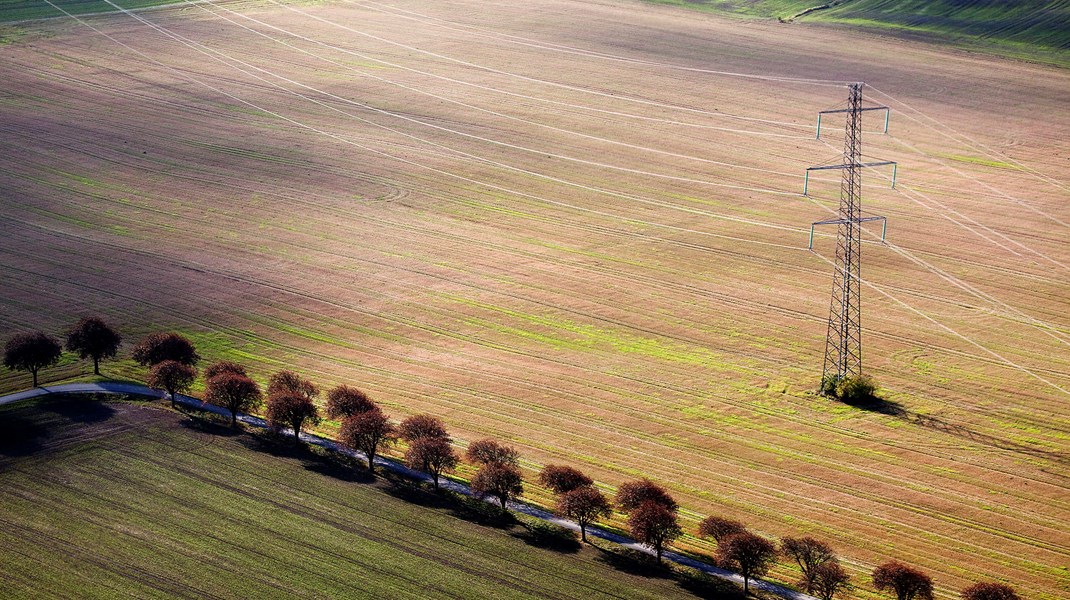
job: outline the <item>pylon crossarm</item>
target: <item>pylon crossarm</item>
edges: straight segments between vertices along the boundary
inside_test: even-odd
[[[849,113],[856,109],[858,112],[867,111],[885,111],[884,127],[882,133],[887,134],[889,130],[890,112],[890,107],[883,106],[878,106],[855,109],[850,108],[821,111],[818,112],[816,138],[820,139],[822,116],[826,114]]]

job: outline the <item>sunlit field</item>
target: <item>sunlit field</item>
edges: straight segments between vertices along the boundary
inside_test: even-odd
[[[733,517],[768,537],[808,534],[832,542],[860,586],[855,597],[873,597],[867,572],[892,557],[932,573],[943,599],[978,579],[1005,579],[1031,600],[1070,596],[1070,416],[1070,114],[1066,71],[845,31],[739,20],[632,2],[549,0],[510,3],[375,1],[290,2],[209,0],[162,9],[3,26],[0,202],[0,322],[5,333],[40,327],[57,335],[84,313],[101,313],[133,342],[150,330],[173,329],[191,336],[205,358],[247,362],[259,378],[292,367],[325,387],[344,382],[366,389],[397,419],[420,411],[438,414],[461,441],[492,435],[521,447],[529,470],[550,462],[574,464],[609,486],[644,475],[666,484],[681,502],[688,531],[708,513]],[[826,117],[815,140],[816,112],[844,107],[851,81],[865,81],[866,104],[892,107],[888,135],[878,112],[865,113],[864,157],[899,162],[895,189],[888,168],[865,171],[864,210],[889,217],[887,244],[871,226],[862,249],[864,362],[887,402],[879,410],[854,409],[818,396],[830,295],[835,230],[821,227],[809,252],[810,223],[833,217],[839,199],[838,171],[818,171],[802,196],[805,168],[841,161],[843,119]],[[70,360],[41,374],[46,382],[87,373],[92,366]],[[142,379],[142,371],[126,359],[102,364],[110,376]],[[0,387],[9,391],[29,386],[27,374],[4,371]],[[781,565],[773,578],[791,582],[798,570]],[[682,546],[708,552],[709,544],[690,537]]]

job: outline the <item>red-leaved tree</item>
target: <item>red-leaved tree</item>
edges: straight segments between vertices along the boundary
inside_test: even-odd
[[[440,474],[454,470],[460,460],[448,438],[438,437],[421,437],[411,442],[405,454],[406,463],[411,467],[427,473],[432,476],[436,491],[439,487]]]
[[[584,486],[566,492],[560,495],[557,501],[557,510],[559,514],[576,522],[581,530],[581,542],[587,542],[586,531],[587,526],[611,515],[613,511],[608,500],[602,492],[591,486]]]
[[[631,510],[628,519],[629,528],[634,538],[641,543],[652,548],[655,552],[658,562],[661,562],[664,546],[682,535],[682,530],[678,523],[676,511],[663,503],[652,499],[647,499]]]
[[[895,595],[897,600],[933,600],[933,581],[929,576],[917,569],[896,561],[890,561],[876,567],[872,573],[873,584],[878,591],[892,591]]]
[[[77,352],[82,359],[92,358],[94,363],[94,375],[100,375],[99,364],[101,359],[115,357],[122,339],[119,333],[98,317],[83,317],[73,328],[67,332],[66,346],[69,351]]]
[[[490,462],[482,465],[471,481],[470,488],[480,499],[489,495],[498,498],[502,510],[506,510],[507,502],[519,496],[523,493],[522,477],[518,467],[511,464],[495,462]]]
[[[994,582],[980,582],[972,585],[962,590],[961,595],[963,600],[1019,600],[1019,596],[1011,586],[1002,583]]]
[[[448,441],[450,438],[441,419],[429,414],[418,414],[406,418],[401,423],[399,427],[399,436],[408,443],[412,444],[421,439],[444,439]]]
[[[196,378],[196,370],[191,366],[175,360],[165,360],[152,366],[147,381],[149,387],[166,390],[170,397],[172,405],[174,405],[176,393],[187,391],[192,385]]]
[[[484,465],[491,464],[509,465],[514,467],[519,465],[519,452],[515,449],[511,447],[503,445],[492,439],[485,439],[473,442],[468,447],[466,453],[466,457],[471,463]]]
[[[310,398],[304,395],[290,392],[280,392],[269,395],[265,412],[266,419],[270,427],[277,431],[288,426],[293,430],[295,445],[300,446],[300,431],[306,424],[313,425],[320,423],[319,411]]]
[[[389,421],[389,417],[380,410],[376,408],[349,416],[343,421],[339,435],[340,441],[347,447],[363,452],[367,458],[369,471],[374,475],[374,460],[381,447],[395,442],[397,438],[396,429]]]
[[[366,393],[354,387],[343,385],[339,385],[328,392],[326,411],[329,419],[343,419],[359,413],[378,408]]]
[[[225,371],[207,379],[204,401],[230,410],[232,418],[232,427],[236,427],[236,413],[241,412],[250,412],[259,406],[262,402],[262,394],[259,386],[250,378],[243,374],[231,371]]]
[[[544,466],[539,475],[539,483],[559,495],[584,487],[590,486],[594,483],[590,477],[573,467],[552,464]]]
[[[723,567],[737,571],[744,579],[744,594],[749,593],[749,582],[752,578],[764,576],[775,561],[777,556],[777,549],[774,543],[753,533],[745,532],[733,534],[724,539],[718,546],[717,558],[719,564]]]
[[[661,505],[675,513],[679,506],[665,488],[648,479],[641,479],[622,484],[618,489],[615,499],[618,508],[623,512],[630,512],[645,502],[650,501]]]

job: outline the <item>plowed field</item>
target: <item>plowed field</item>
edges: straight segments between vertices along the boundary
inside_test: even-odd
[[[978,578],[1006,579],[1032,600],[1070,596],[1070,416],[1070,140],[1070,73],[877,37],[724,19],[672,8],[620,2],[210,2],[157,10],[9,26],[1,49],[0,320],[5,331],[36,327],[58,332],[86,311],[102,313],[133,339],[154,328],[178,329],[192,336],[207,357],[250,362],[258,376],[292,366],[327,387],[342,381],[364,387],[397,417],[424,411],[441,415],[461,440],[493,435],[517,444],[533,465],[568,461],[612,486],[640,474],[665,482],[681,500],[690,529],[706,513],[736,517],[767,536],[810,534],[830,541],[845,558],[867,598],[869,568],[893,557],[932,572],[945,599]],[[843,119],[825,118],[820,141],[813,138],[816,112],[845,106],[847,81],[864,80],[867,103],[892,107],[889,135],[878,112],[865,113],[865,158],[899,161],[896,189],[886,168],[865,172],[864,207],[890,219],[886,246],[874,226],[862,251],[864,361],[889,403],[879,411],[856,410],[818,397],[834,252],[833,229],[819,229],[813,252],[806,250],[811,222],[830,218],[838,203],[838,172],[821,170],[802,197],[804,169],[841,160]],[[3,389],[25,386],[26,375],[3,374]],[[141,378],[128,362],[104,370]],[[87,368],[70,362],[44,380]],[[790,581],[798,574],[782,566],[775,577]]]

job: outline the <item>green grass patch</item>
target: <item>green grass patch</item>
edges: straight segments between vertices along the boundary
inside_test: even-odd
[[[931,40],[1004,55],[1066,66],[1070,65],[1070,4],[1055,0],[1029,0],[1018,2],[1008,2],[1000,0],[668,0],[649,0],[658,4],[668,4],[731,15],[841,24],[889,33],[923,37]],[[825,6],[799,17],[805,10]]]
[[[443,498],[398,481],[370,481],[361,468],[336,456],[274,444],[268,436],[233,432],[228,428],[138,403],[101,402],[90,396],[69,396],[0,407],[5,436],[0,437],[0,494],[5,525],[0,532],[0,569],[7,597],[195,597],[506,598],[693,597],[694,580],[673,576],[645,577],[609,551],[579,547],[565,531],[537,522],[491,519],[486,505]]]
[[[0,22],[6,22],[61,17],[66,17],[63,13],[46,2],[39,0],[0,0]],[[52,3],[72,14],[77,15],[116,11],[114,7],[102,0],[56,0]],[[175,0],[113,0],[115,4],[125,9],[135,9],[162,5],[174,3]]]

